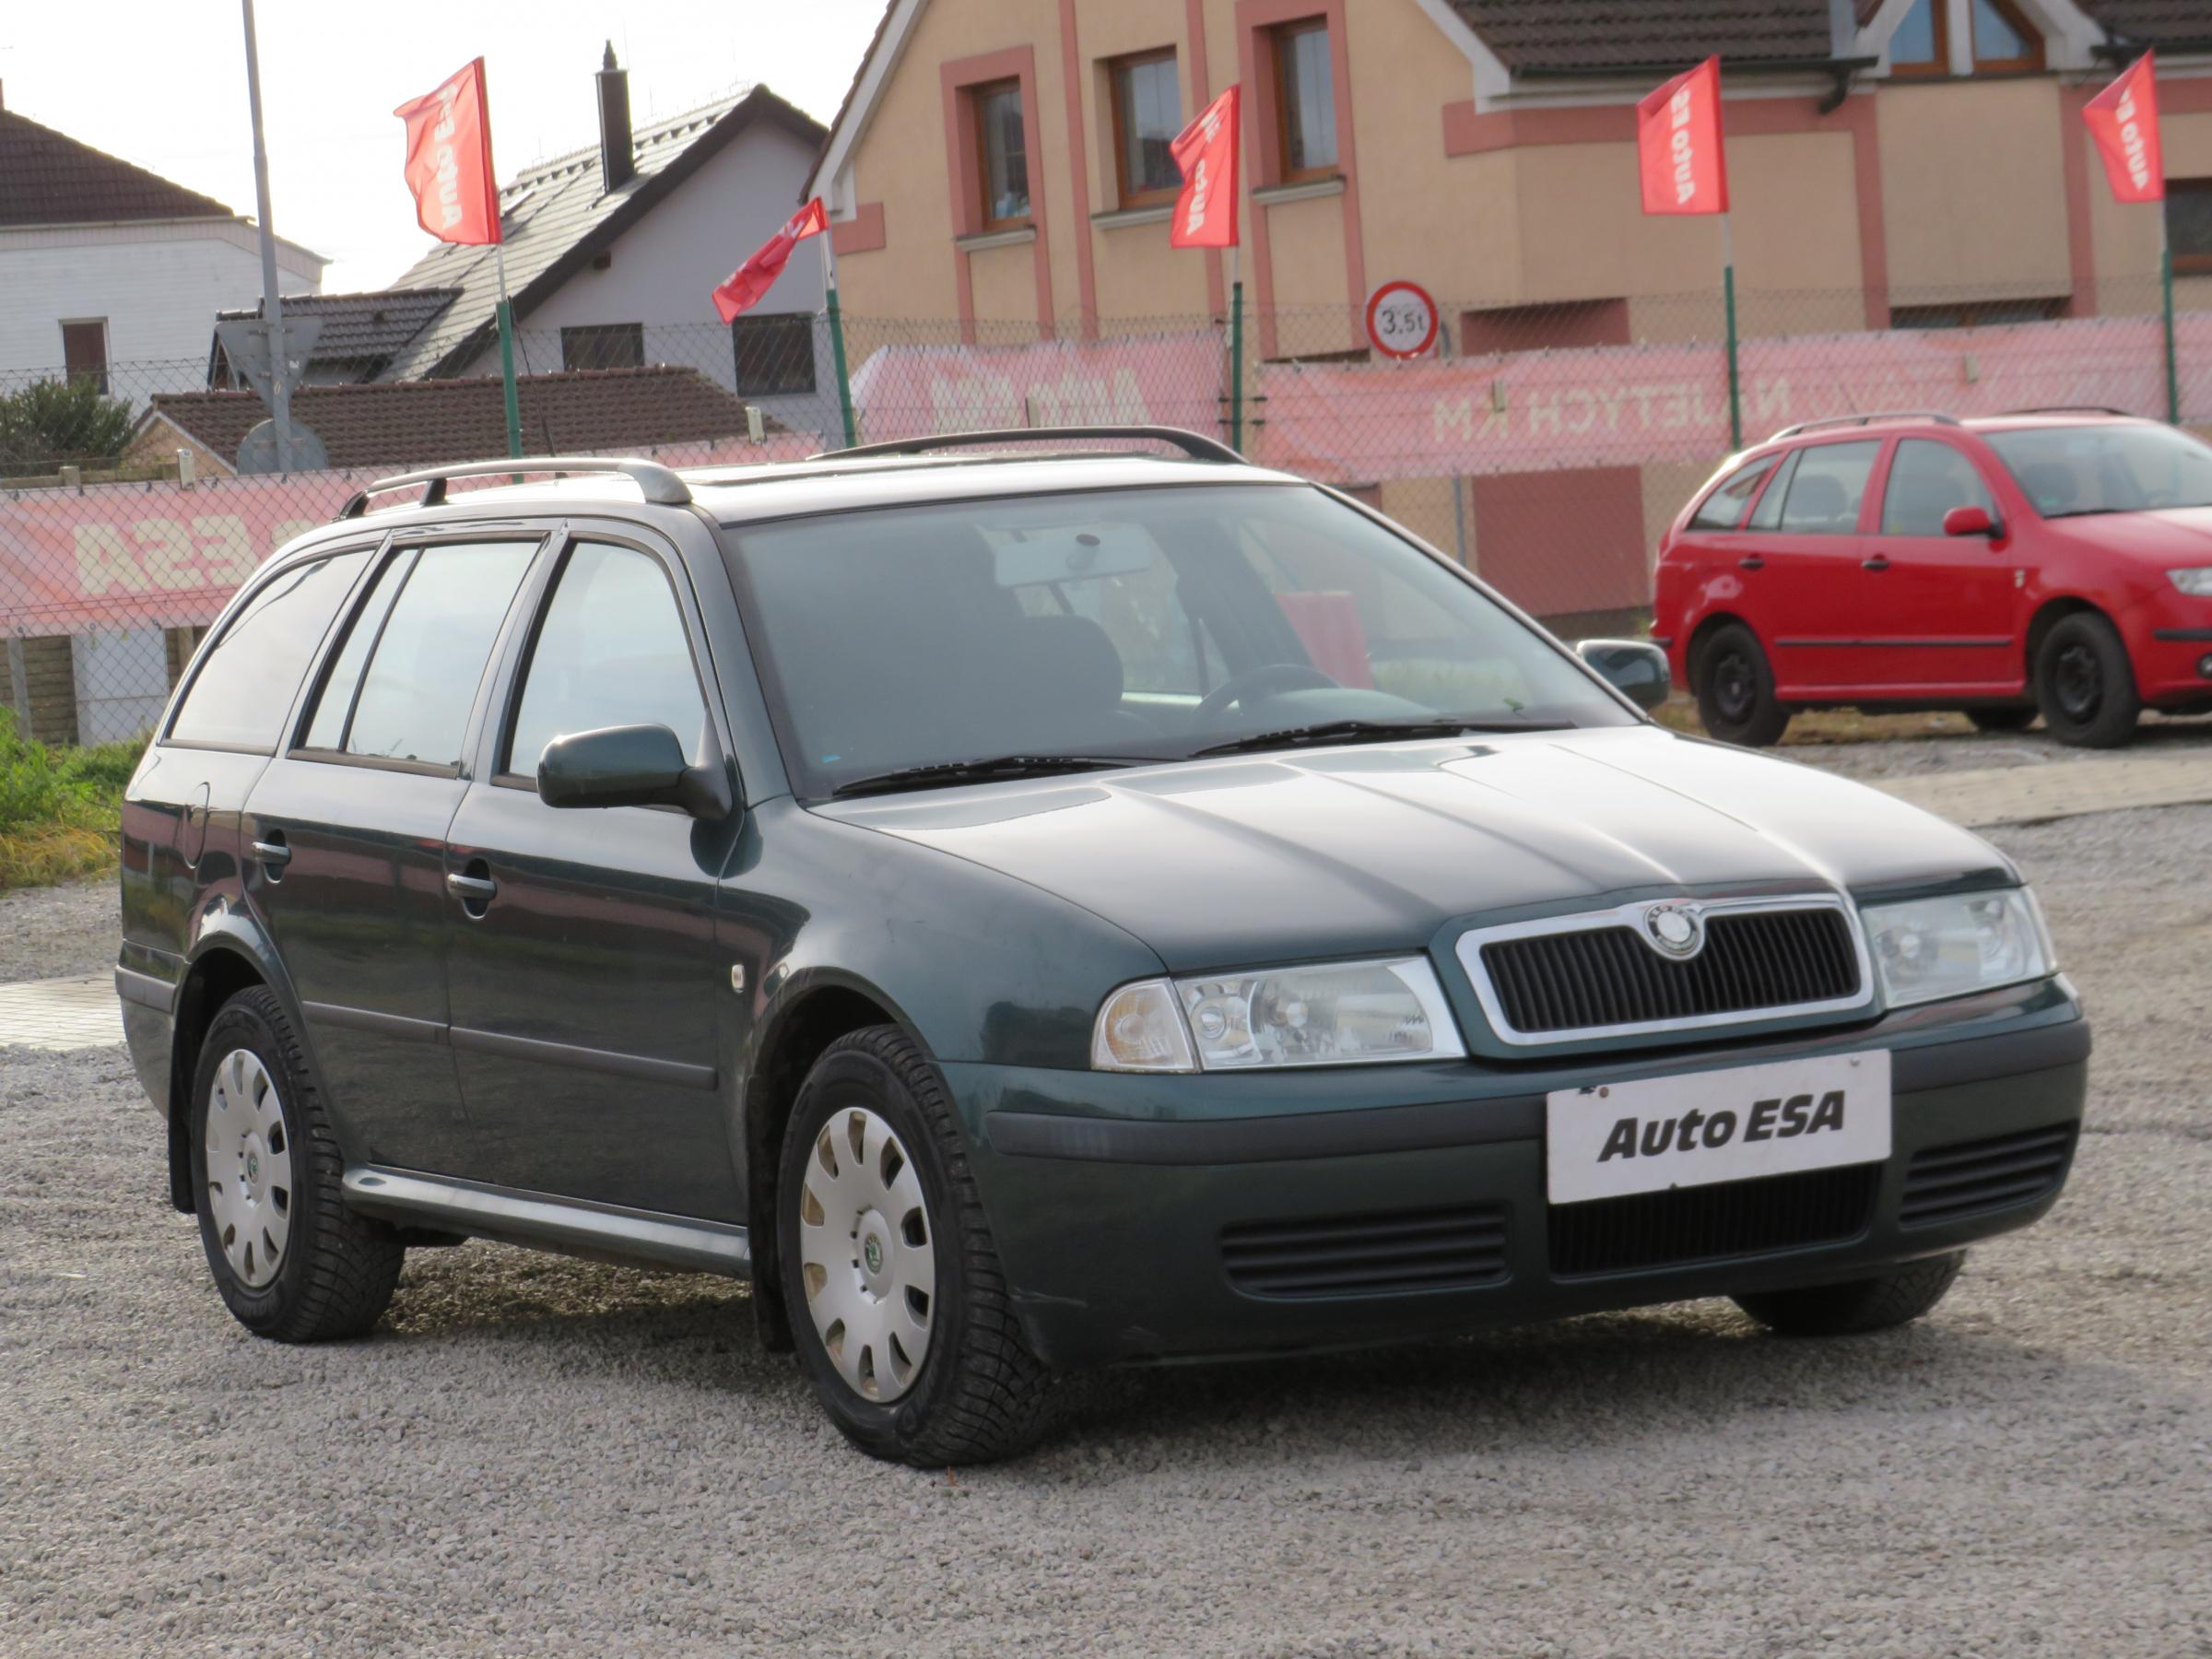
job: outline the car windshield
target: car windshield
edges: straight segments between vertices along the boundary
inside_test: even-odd
[[[2190,434],[2160,424],[2117,424],[2029,429],[1987,433],[1986,439],[2043,518],[2212,505],[2212,448]]]
[[[1625,725],[1636,720],[1558,647],[1404,538],[1312,487],[1252,484],[1095,491],[872,510],[733,527],[735,570],[787,763],[802,795],[958,782],[962,762],[989,776],[1188,757],[1226,745],[1259,749],[1459,729]]]

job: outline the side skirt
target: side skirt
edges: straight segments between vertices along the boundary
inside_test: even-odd
[[[476,1237],[591,1259],[749,1277],[752,1269],[748,1230],[745,1227],[607,1206],[376,1166],[356,1166],[346,1171],[343,1184],[347,1206],[359,1213],[398,1225]]]

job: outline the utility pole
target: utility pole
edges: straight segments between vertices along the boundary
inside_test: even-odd
[[[270,401],[278,473],[291,471],[290,382],[284,352],[285,338],[277,274],[276,243],[271,218],[271,195],[265,138],[253,0],[241,0],[259,225],[259,241],[264,284],[263,314],[270,363]]]

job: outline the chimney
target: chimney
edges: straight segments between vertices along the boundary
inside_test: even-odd
[[[603,193],[612,194],[634,177],[634,156],[627,72],[618,67],[610,40],[606,44],[602,66],[596,76],[600,120]]]

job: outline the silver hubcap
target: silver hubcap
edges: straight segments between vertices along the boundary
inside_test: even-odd
[[[897,1399],[911,1388],[926,1357],[934,1312],[935,1276],[934,1242],[919,1177],[888,1122],[864,1107],[838,1111],[823,1127],[807,1161],[800,1207],[799,1254],[810,1315],[825,1349],[845,1382],[857,1394],[877,1403]]]
[[[258,1056],[242,1047],[225,1054],[216,1070],[206,1128],[206,1205],[215,1231],[231,1270],[249,1288],[260,1288],[273,1280],[281,1265],[292,1211],[293,1189],[290,1147],[276,1084]]]

